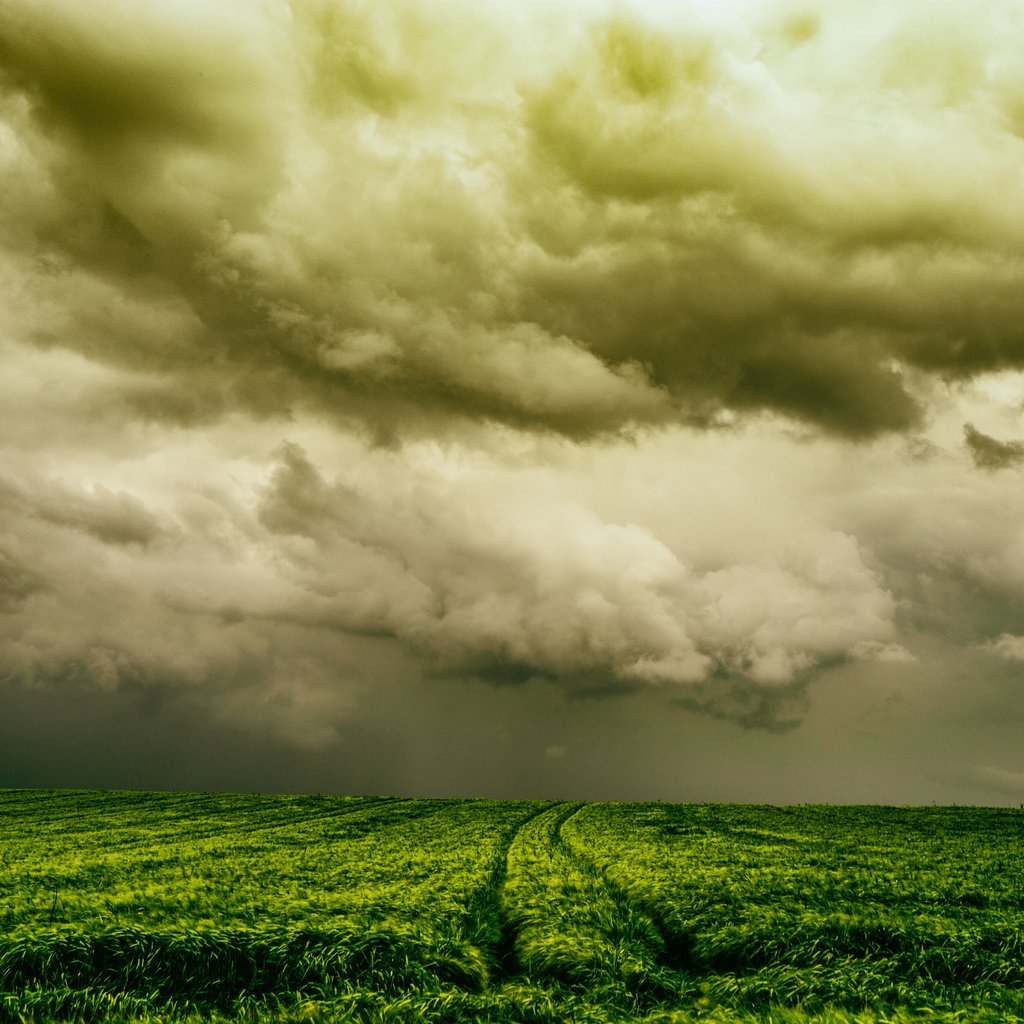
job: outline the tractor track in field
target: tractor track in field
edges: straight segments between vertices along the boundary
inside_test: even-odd
[[[563,838],[562,832],[565,825],[570,819],[582,811],[586,805],[583,803],[578,803],[574,805],[556,820],[552,830],[552,837],[554,844],[569,856],[575,858],[575,853]]]
[[[98,800],[84,806],[80,800],[74,800],[74,810],[69,813],[64,813],[52,820],[52,829],[64,832],[68,824],[83,821],[92,823],[94,831],[97,818],[119,813],[124,809],[137,810],[152,801],[151,794],[119,798],[116,804],[111,800]],[[56,796],[47,794],[30,796],[18,799],[14,808],[15,813],[10,815],[10,809],[0,805],[0,812],[6,812],[5,817],[9,820],[19,817],[29,817],[37,804],[71,804],[73,799],[62,793]],[[21,807],[30,807],[29,812],[21,812]]]
[[[493,879],[495,883],[494,888],[499,891],[503,888],[508,874],[509,863],[509,854],[516,839],[530,822],[558,807],[565,802],[557,801],[550,805],[542,807],[530,812],[519,822],[502,849],[499,862]]]
[[[485,943],[489,961],[489,984],[493,986],[515,977],[520,973],[515,951],[518,929],[509,919],[503,907],[505,890],[510,868],[509,860],[512,849],[526,828],[536,819],[562,806],[565,801],[552,801],[530,811],[512,829],[495,857],[493,870],[483,891],[483,897],[473,911],[473,915],[485,930],[489,924],[491,933],[489,940]]]
[[[668,949],[668,938],[664,924],[646,903],[635,898],[629,891],[613,878],[589,855],[576,844],[567,839],[563,833],[564,826],[586,806],[581,805],[560,820],[553,831],[553,840],[562,855],[582,872],[596,880],[616,904],[625,912],[631,912],[639,918],[649,922]],[[678,965],[659,954],[658,959],[659,966],[674,967]]]
[[[284,818],[246,828],[231,828],[229,821],[221,819],[215,829],[202,833],[177,830],[169,835],[142,835],[127,839],[119,835],[115,844],[91,851],[97,864],[107,863],[106,858],[112,855],[116,858],[123,856],[126,852],[149,848],[153,854],[144,861],[148,867],[164,868],[178,861],[182,847],[194,849],[202,844],[215,843],[219,838],[229,840],[222,850],[206,849],[205,854],[217,857],[231,855],[260,833],[268,833],[294,827],[301,832],[310,828],[321,829],[334,821],[342,821],[362,811],[371,813],[382,806],[406,805],[415,801],[404,798],[398,799],[367,797],[352,805],[323,809],[313,816]],[[443,809],[439,807],[427,807],[402,817],[402,825]],[[49,873],[55,885],[62,885],[59,866]],[[368,827],[363,834],[374,830]]]
[[[116,825],[120,831],[124,829],[119,817],[126,813],[136,814],[151,809],[157,817],[149,826],[142,818],[132,828],[149,828],[154,834],[186,823],[200,815],[207,808],[213,808],[204,817],[208,824],[221,823],[236,830],[245,830],[241,822],[232,825],[232,817],[251,813],[250,808],[244,805],[237,807],[225,806],[225,794],[215,793],[188,794],[184,801],[177,793],[164,800],[164,794],[148,794],[128,795],[90,801],[74,800],[73,810],[52,818],[48,824],[54,833],[63,836],[77,823],[88,823],[89,828],[79,830],[86,833],[100,831],[99,824],[103,819],[114,818],[106,824]],[[31,809],[22,816],[30,816],[36,804],[57,803],[69,804],[70,800],[62,793],[56,798],[43,795],[18,801],[18,805],[31,805]],[[357,806],[364,807],[385,799],[378,797],[359,798]],[[280,808],[276,808],[276,820],[284,820]],[[302,820],[293,816],[289,820]],[[0,813],[5,808],[0,803]]]
[[[381,807],[399,807],[405,812],[399,822],[384,823],[382,827],[392,824],[403,824],[439,813],[446,806],[410,807],[420,802],[412,798],[369,797],[352,806],[329,809],[313,815],[304,816],[278,817],[271,821],[252,823],[248,825],[233,825],[226,818],[218,821],[218,827],[206,831],[181,834],[161,844],[164,848],[186,844],[206,842],[222,838],[233,840],[236,836],[242,839],[252,837],[259,833],[271,832],[289,828],[302,829],[356,816],[363,812],[379,811]],[[142,845],[153,840],[149,837],[139,839],[135,845]],[[366,834],[376,830],[376,826],[362,830]]]
[[[679,991],[681,978],[658,922],[565,835],[565,827],[588,806],[582,803],[559,802],[543,809],[521,823],[506,850],[504,878],[498,891],[499,935],[492,981],[543,979],[583,992],[598,984],[617,990],[623,1007],[639,1011],[657,1005],[666,995]]]
[[[506,892],[511,871],[510,858],[517,843],[542,846],[546,857],[558,847],[558,837],[562,824],[584,807],[583,802],[553,801],[529,813],[521,820],[508,838],[497,864],[489,886],[491,910],[497,926],[497,937],[491,948],[491,984],[498,984],[525,975],[517,953],[517,944],[522,924],[514,919],[508,910]],[[542,834],[532,839],[526,835],[531,825],[549,815],[552,821],[544,823]]]
[[[588,854],[562,835],[562,827],[573,815],[568,815],[558,826],[557,840],[566,855],[595,876],[600,877],[605,888],[620,906],[631,908],[634,913],[650,922],[660,939],[663,949],[658,952],[657,960],[658,965],[673,971],[689,972],[693,970],[691,939],[678,933],[667,922],[663,911],[648,900],[640,899],[614,878]]]
[[[157,844],[163,849],[189,844],[200,843],[221,838],[249,837],[259,833],[292,827],[301,828],[344,817],[378,807],[383,800],[379,798],[370,798],[355,805],[329,809],[312,815],[277,815],[273,819],[246,823],[232,823],[230,813],[219,815],[213,820],[206,819],[202,829],[189,829],[187,817],[175,819],[173,831],[161,834],[159,825],[155,825],[151,833],[134,838],[118,838],[116,850],[127,848]]]
[[[261,835],[294,828],[299,834],[307,829],[327,826],[332,822],[342,822],[366,812],[371,817],[383,807],[401,808],[402,813],[398,822],[372,824],[361,831],[366,834],[391,824],[404,824],[441,812],[448,804],[417,807],[419,801],[409,798],[365,797],[349,805],[321,809],[314,813],[284,815],[279,813],[269,820],[232,823],[230,810],[205,821],[203,829],[189,829],[187,817],[175,819],[173,830],[161,833],[159,825],[155,825],[152,832],[131,837],[119,836],[115,846],[94,850],[97,855],[118,854],[128,849],[152,847],[160,851],[159,860],[167,860],[172,852],[184,846],[194,846],[226,839],[229,850]],[[347,834],[343,829],[338,838],[344,838]],[[83,812],[78,818],[88,816]]]

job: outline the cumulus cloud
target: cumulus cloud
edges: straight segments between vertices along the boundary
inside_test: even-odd
[[[259,593],[286,601],[285,586],[265,569],[240,562],[238,543],[225,543],[237,530],[230,507],[219,506],[208,533],[198,522],[184,491],[170,509],[155,509],[131,493],[49,479],[24,467],[17,484],[0,481],[0,681],[5,688],[88,693],[136,693],[159,705],[183,708],[194,706],[215,719],[272,733],[304,746],[327,742],[350,703],[351,679],[358,677],[343,649],[310,638],[281,620],[253,623],[229,614],[234,594],[243,593],[250,607],[259,607]]]
[[[865,564],[852,537],[826,531],[760,553],[748,564],[733,550],[727,564],[695,566],[639,522],[609,521],[567,495],[552,495],[549,482],[487,461],[455,476],[424,464],[414,471],[393,464],[365,490],[325,480],[300,449],[287,447],[272,478],[259,513],[264,526],[282,538],[282,554],[295,581],[310,593],[309,614],[332,617],[347,628],[386,630],[417,648],[440,667],[453,671],[559,677],[612,676],[621,683],[693,684],[726,670],[763,686],[785,685],[824,658],[843,656],[858,643],[887,639],[892,629],[893,600]]]
[[[789,701],[787,687],[806,680],[816,666],[859,653],[866,643],[883,650],[893,635],[894,600],[849,534],[805,523],[796,508],[763,524],[756,509],[737,507],[727,490],[702,515],[732,523],[715,539],[698,514],[680,531],[664,531],[688,485],[672,487],[658,500],[631,491],[626,502],[636,518],[623,515],[622,498],[591,463],[589,446],[563,452],[563,465],[424,441],[395,450],[369,448],[349,437],[347,465],[329,479],[294,442],[278,448],[273,468],[214,488],[219,460],[184,462],[169,480],[170,453],[134,481],[139,494],[30,476],[1,494],[26,557],[5,562],[9,613],[0,619],[7,644],[6,677],[23,685],[50,685],[61,677],[104,688],[147,687],[226,707],[250,692],[257,707],[282,686],[314,694],[340,687],[329,652],[301,654],[297,637],[304,635],[389,637],[417,656],[426,671],[510,683],[541,677],[574,694],[613,692],[652,685],[687,690],[698,704],[721,711],[718,696],[743,688],[779,692],[756,699],[762,707]],[[607,454],[643,475],[628,444]],[[315,707],[318,699],[296,699],[296,706]],[[33,564],[42,584],[22,566]]]

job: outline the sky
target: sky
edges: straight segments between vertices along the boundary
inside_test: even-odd
[[[1024,804],[1024,9],[1014,0],[730,1],[202,0],[0,1],[0,785],[777,803]]]

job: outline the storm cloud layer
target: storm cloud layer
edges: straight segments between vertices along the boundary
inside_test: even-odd
[[[798,736],[821,680],[926,674],[929,664],[963,664],[953,715],[1024,660],[1024,453],[1024,190],[1024,15],[1015,3],[653,3],[489,4],[304,0],[218,3],[0,2],[0,684],[8,694],[122,694],[311,750],[333,745],[384,689],[418,696],[485,684],[518,699],[547,688],[578,708],[655,690],[667,712]],[[1005,794],[1024,766],[963,763],[962,778]],[[977,736],[999,715],[996,697],[977,712]]]

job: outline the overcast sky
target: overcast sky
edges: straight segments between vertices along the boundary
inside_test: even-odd
[[[1024,795],[1024,12],[1017,0],[685,1],[262,0],[0,0],[0,785],[788,802],[1022,803]]]

